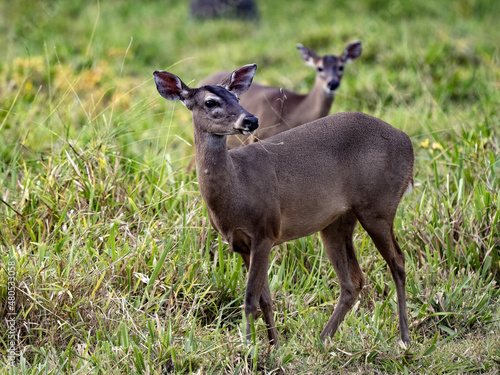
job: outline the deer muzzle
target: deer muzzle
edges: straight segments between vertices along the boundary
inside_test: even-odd
[[[338,80],[334,79],[330,81],[329,81],[327,85],[329,90],[332,91],[336,90],[339,87],[340,83]]]
[[[234,129],[238,131],[242,134],[247,135],[251,134],[259,127],[258,118],[252,115],[248,114],[249,115],[243,115],[239,118],[234,126]]]

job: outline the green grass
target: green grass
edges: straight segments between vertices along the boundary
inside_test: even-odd
[[[500,261],[499,174],[500,32],[497,26],[500,3],[493,0],[468,0],[433,2],[401,0],[331,1],[258,1],[262,19],[257,23],[223,20],[199,22],[189,18],[187,1],[99,2],[20,0],[0,4],[0,175],[0,372],[17,374],[226,373],[320,374],[329,373],[391,374],[496,373],[500,370]],[[347,69],[331,111],[360,110],[379,117],[410,134],[416,155],[415,191],[402,200],[394,226],[407,260],[407,296],[412,346],[400,348],[394,283],[386,266],[367,235],[359,228],[354,239],[366,282],[362,295],[330,343],[323,345],[318,337],[340,293],[336,276],[316,235],[282,245],[273,251],[269,275],[282,347],[269,351],[262,318],[255,323],[256,337],[252,344],[243,343],[242,309],[246,275],[241,261],[210,227],[195,178],[184,170],[194,151],[190,112],[180,105],[164,101],[155,90],[151,72],[158,69],[170,70],[192,85],[215,71],[254,62],[259,65],[255,80],[304,92],[312,85],[314,73],[304,66],[294,45],[299,42],[322,53],[340,53],[348,41],[362,40],[363,55]],[[7,354],[8,261],[15,260],[17,365],[10,369]]]

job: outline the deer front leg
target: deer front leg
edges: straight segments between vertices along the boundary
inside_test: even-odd
[[[243,259],[248,270],[248,277],[245,295],[244,308],[247,321],[246,324],[246,332],[247,340],[251,340],[251,326],[250,317],[256,322],[259,300],[263,312],[264,318],[268,327],[268,336],[271,344],[278,345],[278,336],[274,321],[272,310],[272,300],[268,280],[267,272],[269,264],[269,260],[272,244],[269,242],[265,241],[251,246],[250,255],[246,254],[242,254]]]
[[[260,299],[260,305],[263,315],[265,321],[267,326],[267,332],[270,345],[276,345],[274,346],[279,347],[278,334],[273,314],[273,309],[272,305],[273,303],[271,294],[267,274],[265,278],[265,283],[263,287]],[[250,268],[250,254],[241,254],[246,267],[248,272]]]

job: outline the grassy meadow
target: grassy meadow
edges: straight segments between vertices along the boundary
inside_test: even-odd
[[[500,370],[500,180],[500,2],[495,0],[419,1],[404,0],[316,1],[258,0],[260,22],[229,20],[199,21],[190,18],[188,0],[135,1],[0,0],[0,327],[0,374],[335,374],[431,374],[468,373],[497,374]],[[360,297],[332,340],[323,345],[318,337],[339,296],[340,289],[317,234],[273,249],[269,274],[281,347],[270,351],[261,318],[256,323],[256,338],[251,344],[243,341],[242,311],[246,273],[240,257],[231,253],[209,224],[195,176],[184,170],[194,152],[191,113],[179,103],[167,102],[156,92],[152,71],[170,70],[192,86],[215,71],[257,62],[256,81],[307,93],[315,73],[304,65],[295,47],[299,42],[323,54],[340,54],[347,42],[362,40],[364,53],[347,68],[330,112],[356,110],[377,116],[410,135],[415,151],[415,190],[401,201],[394,230],[406,255],[407,298],[412,344],[408,349],[400,346],[395,288],[387,266],[364,231],[357,227],[354,244],[367,282]],[[7,354],[14,346],[15,362]]]

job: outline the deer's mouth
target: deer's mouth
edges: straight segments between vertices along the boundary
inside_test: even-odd
[[[329,87],[325,87],[324,86],[323,91],[326,97],[334,97],[337,89],[330,89]]]
[[[235,130],[244,135],[249,135],[253,133],[258,127],[259,125],[257,117],[249,114],[248,115],[244,115],[240,116],[240,117],[234,126],[234,130]]]
[[[247,130],[239,129],[239,132],[244,135],[250,135],[254,133],[256,131],[254,130]]]

